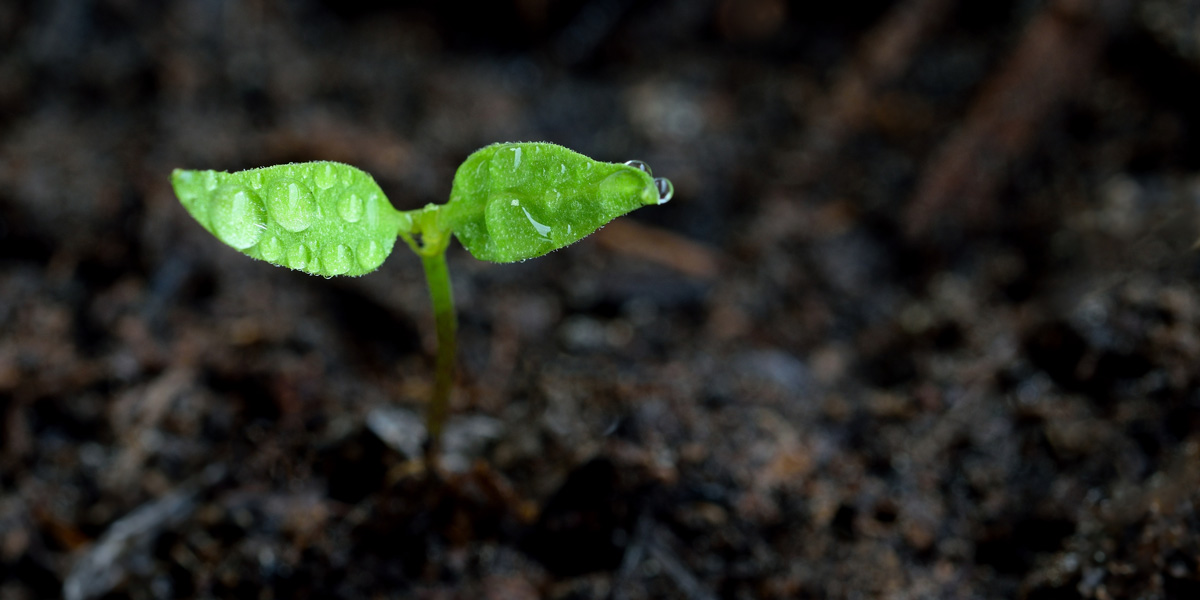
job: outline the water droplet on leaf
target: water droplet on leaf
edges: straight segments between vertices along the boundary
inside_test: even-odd
[[[674,191],[673,185],[669,179],[660,177],[654,179],[654,183],[659,195],[658,204],[664,204],[672,199]]]
[[[316,206],[314,197],[310,189],[302,183],[286,178],[282,178],[271,183],[268,189],[268,206],[272,218],[288,231],[297,232],[303,231],[310,227],[316,215]]]
[[[217,190],[210,209],[210,213],[214,233],[225,243],[241,251],[256,245],[265,231],[266,214],[261,202],[253,192],[241,186],[235,185],[226,185]]]
[[[324,265],[326,273],[332,275],[338,275],[346,273],[352,265],[353,259],[353,254],[349,247],[343,244],[338,244],[326,247],[323,256],[322,264]]]
[[[529,212],[528,209],[521,207],[525,215],[528,220],[534,228],[538,235],[545,237],[550,233],[551,227],[543,224],[535,220]]]
[[[338,206],[339,215],[346,221],[350,223],[356,223],[362,218],[364,211],[364,201],[355,194],[351,193],[340,200]]]
[[[653,175],[652,171],[649,165],[643,161],[637,160],[629,160],[624,163],[625,165],[633,167],[646,173],[649,175]]]
[[[282,258],[283,252],[283,248],[279,238],[272,236],[260,244],[259,250],[262,258],[267,261],[276,263]]]
[[[372,270],[376,268],[383,262],[384,258],[380,244],[374,240],[367,240],[360,243],[358,247],[357,259],[359,264],[364,268],[368,270]]]
[[[337,182],[337,175],[332,164],[326,163],[316,169],[316,173],[314,179],[317,186],[322,189],[329,189]]]
[[[287,260],[287,264],[290,268],[298,270],[307,270],[312,258],[311,250],[304,244],[299,244],[291,249],[288,254]]]

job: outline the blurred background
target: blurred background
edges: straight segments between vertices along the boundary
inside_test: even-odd
[[[490,2],[262,0],[10,0],[0,4],[0,599],[72,598],[1200,598],[1200,134],[1200,3],[1193,0],[859,0],[495,0]],[[176,202],[167,183],[172,168],[235,170],[293,161],[338,160],[369,171],[400,210],[446,200],[455,168],[473,150],[496,141],[553,141],[603,161],[643,160],[676,185],[671,203],[639,210],[574,246],[516,265],[481,264],[453,245],[449,260],[460,312],[460,370],[443,472],[430,473],[419,458],[420,416],[432,385],[433,326],[419,262],[402,247],[373,275],[325,280],[250,260],[207,235]]]

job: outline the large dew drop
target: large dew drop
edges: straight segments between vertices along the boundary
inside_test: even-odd
[[[353,262],[353,254],[349,247],[343,244],[326,246],[322,258],[322,263],[324,267],[324,273],[330,275],[340,275],[349,271]]]
[[[216,236],[227,244],[241,251],[256,245],[266,230],[266,213],[260,200],[253,192],[241,186],[228,184],[218,189],[214,196],[210,210],[211,225]]]
[[[658,203],[660,205],[670,201],[673,196],[674,191],[672,182],[668,179],[660,177],[654,179],[654,183],[659,196]]]
[[[268,206],[271,216],[280,226],[289,231],[296,232],[303,231],[311,226],[317,215],[317,211],[314,196],[310,189],[300,182],[287,178],[282,178],[271,183],[268,189]]]

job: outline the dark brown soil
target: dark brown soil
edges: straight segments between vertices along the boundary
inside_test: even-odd
[[[20,0],[0,2],[0,600],[56,598],[1027,598],[1200,598],[1200,224],[1200,3],[1193,0],[871,1],[867,2],[544,0],[478,2]],[[520,265],[479,264],[455,246],[449,255],[461,317],[461,366],[443,468],[430,471],[419,456],[419,418],[432,383],[433,327],[419,263],[402,246],[376,274],[328,281],[249,260],[210,237],[176,203],[167,181],[173,167],[235,169],[314,159],[342,160],[372,172],[399,209],[445,201],[455,167],[473,150],[494,141],[551,140],[603,160],[642,159],[676,184],[672,203],[639,211],[575,246]]]

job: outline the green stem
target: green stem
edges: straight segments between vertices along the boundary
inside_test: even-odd
[[[426,458],[432,466],[436,459],[440,437],[448,414],[450,395],[453,387],[456,356],[456,339],[457,321],[451,285],[445,256],[451,237],[451,231],[439,222],[440,211],[443,206],[430,203],[423,208],[405,212],[411,217],[411,225],[398,231],[399,237],[421,258],[434,311],[437,342],[434,389],[427,411],[427,429]]]
[[[434,313],[437,338],[436,370],[433,394],[427,412],[428,445],[426,450],[430,456],[435,456],[439,439],[448,411],[449,399],[453,384],[455,367],[457,322],[450,280],[443,246],[440,251],[429,254],[420,254],[430,292]]]

